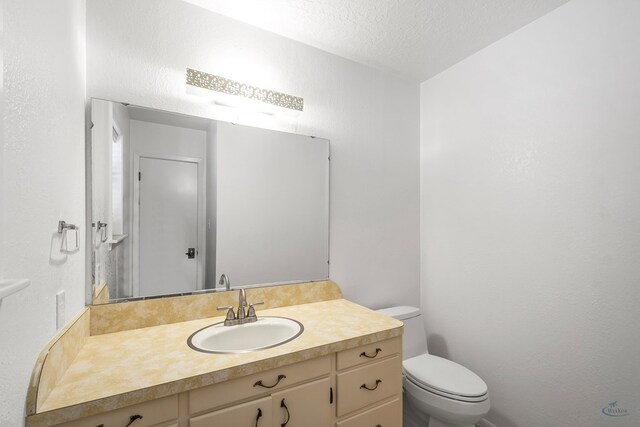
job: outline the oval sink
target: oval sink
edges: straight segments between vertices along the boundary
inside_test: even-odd
[[[266,316],[260,318],[255,322],[232,326],[224,326],[222,322],[211,325],[197,331],[188,338],[188,345],[195,350],[210,353],[244,353],[274,347],[290,341],[297,337],[303,332],[304,328],[302,324],[292,319],[280,317],[270,317]]]

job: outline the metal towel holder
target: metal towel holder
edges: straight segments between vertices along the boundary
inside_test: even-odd
[[[68,223],[62,220],[61,219],[58,223],[57,233],[62,234],[62,239],[61,243],[60,252],[67,253],[74,253],[80,250],[79,242],[79,237],[78,235],[79,231],[79,227],[74,224]],[[75,248],[71,249],[68,248],[67,233],[70,230],[75,231]]]
[[[100,221],[95,222],[97,223],[92,223],[92,226],[96,228],[96,234],[99,233],[100,235],[100,243],[104,243],[108,240],[107,227],[108,224]]]

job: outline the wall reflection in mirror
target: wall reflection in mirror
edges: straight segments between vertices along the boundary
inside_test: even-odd
[[[199,117],[189,116],[96,99],[91,102],[91,177],[92,277],[87,299],[94,303],[154,296],[180,294],[226,288],[222,275],[229,277],[230,287],[323,280],[328,278],[329,168],[329,140],[238,125]]]

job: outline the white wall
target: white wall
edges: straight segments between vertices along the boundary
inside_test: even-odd
[[[149,155],[153,154],[161,156],[173,156],[195,158],[202,159],[206,159],[206,131],[145,121],[135,120],[130,120],[130,135],[132,147],[132,154]]]
[[[216,234],[217,222],[216,218],[217,208],[217,170],[216,166],[217,146],[217,122],[212,120],[209,124],[206,133],[206,211],[205,234],[206,249],[205,278],[205,289],[211,289],[216,288],[218,284],[216,270],[216,263],[212,260],[216,260],[216,242],[217,238]]]
[[[329,271],[328,264],[329,251],[327,238],[329,221],[327,205],[329,198],[329,142],[324,139],[220,122],[217,126],[217,237],[216,271],[227,274],[232,285],[245,285],[316,280],[326,280]]]
[[[640,322],[640,142],[640,40],[638,29],[640,2],[634,1],[574,0],[421,85],[421,149],[422,305],[425,310],[431,350],[468,366],[488,382],[493,406],[488,419],[500,426],[640,426],[640,334],[637,327]],[[601,410],[614,401],[630,415],[614,419],[604,415]]]
[[[2,157],[0,183],[1,205],[0,278],[27,277],[32,281],[30,288],[3,300],[0,306],[0,426],[18,426],[23,424],[26,392],[31,372],[40,350],[55,333],[55,293],[60,290],[66,290],[66,318],[70,320],[84,305],[84,248],[78,253],[65,258],[58,252],[57,221],[61,219],[80,225],[84,236],[84,127],[85,91],[85,5],[83,0],[64,0],[53,2],[29,0],[4,0],[4,33],[3,48],[4,62],[3,89],[4,95]]]
[[[177,0],[162,0],[150,2],[133,2],[125,0],[89,0],[87,4],[87,89],[89,96],[98,97],[284,131],[323,137],[331,140],[331,230],[330,234],[331,278],[341,285],[346,296],[354,301],[374,307],[396,303],[408,303],[419,299],[419,239],[419,92],[418,87],[387,74],[209,12]],[[185,72],[187,66],[305,98],[305,110],[297,119],[285,119],[231,112],[228,108],[211,106],[186,93]]]

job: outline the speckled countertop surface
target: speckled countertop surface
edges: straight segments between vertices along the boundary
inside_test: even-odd
[[[209,354],[196,351],[187,346],[187,339],[193,332],[224,319],[220,316],[93,336],[89,337],[76,357],[34,417],[39,418],[47,415],[49,421],[59,422],[134,404],[305,360],[365,344],[402,335],[402,323],[343,299],[326,301],[257,311],[259,316],[281,316],[296,319],[304,325],[304,332],[296,339],[277,347],[244,354]]]

